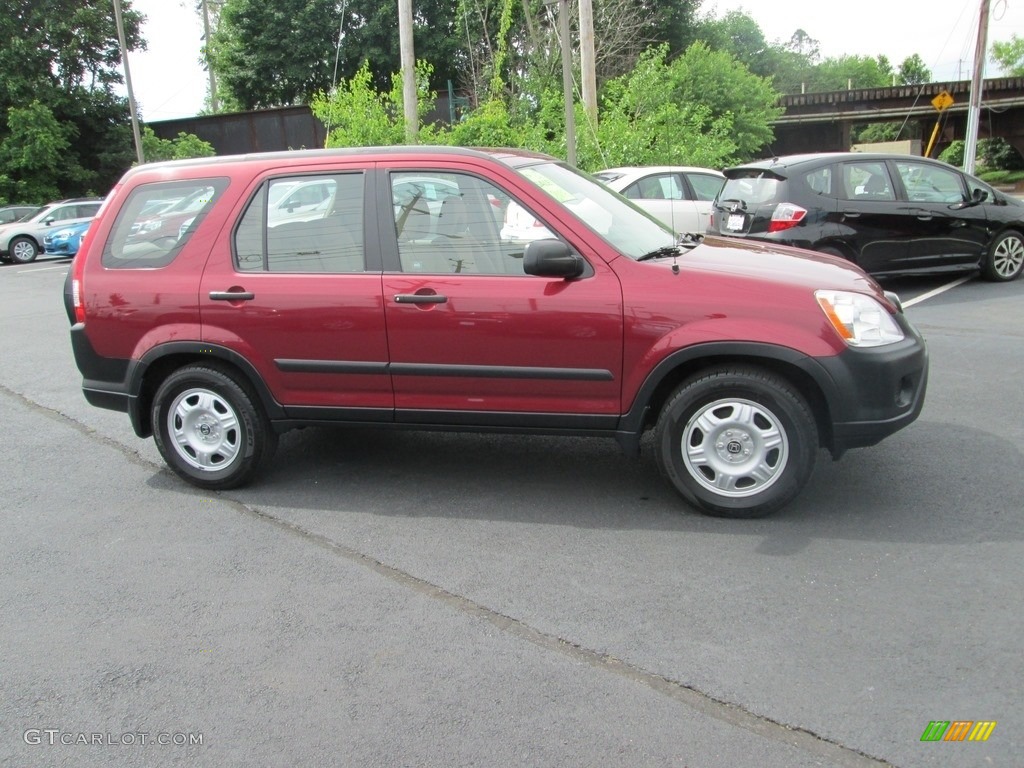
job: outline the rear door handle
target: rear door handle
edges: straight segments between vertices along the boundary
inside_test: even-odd
[[[247,291],[228,290],[230,291],[210,291],[209,298],[216,301],[246,301],[255,299],[254,293]]]
[[[406,304],[437,304],[446,303],[448,300],[446,296],[438,294],[395,294],[394,299],[395,303]]]
[[[856,211],[843,211],[842,213],[845,218],[857,218],[861,216],[861,213]]]

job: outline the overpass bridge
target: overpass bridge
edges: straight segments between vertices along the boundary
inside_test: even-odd
[[[851,133],[854,126],[882,122],[899,122],[918,123],[926,146],[939,114],[931,100],[944,91],[953,96],[954,102],[946,111],[943,127],[933,156],[954,140],[965,138],[970,92],[970,81],[951,82],[802,94],[783,96],[780,102],[786,112],[773,123],[776,139],[769,151],[778,155],[815,151],[847,151],[851,145]],[[985,79],[983,85],[979,126],[979,138],[1003,137],[1024,156],[1024,77]]]

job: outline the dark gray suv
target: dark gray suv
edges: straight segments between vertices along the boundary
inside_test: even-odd
[[[713,206],[709,233],[789,245],[839,256],[854,262],[875,276],[891,276],[915,273],[978,270],[989,280],[1006,281],[1018,278],[1024,267],[1024,203],[943,162],[909,155],[848,153],[792,155],[755,162],[725,170],[726,181]]]

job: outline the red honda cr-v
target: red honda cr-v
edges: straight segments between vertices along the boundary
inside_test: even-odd
[[[682,496],[707,514],[740,517],[766,515],[792,499],[808,479],[821,446],[837,457],[849,448],[871,445],[915,420],[922,407],[927,375],[926,347],[895,299],[852,264],[810,252],[733,240],[684,241],[628,201],[553,158],[523,152],[411,147],[278,153],[139,166],[128,172],[107,198],[73,265],[65,292],[74,352],[89,403],[128,413],[138,436],[153,436],[166,462],[181,477],[202,488],[225,489],[248,482],[266,469],[282,431],[298,426],[356,424],[395,428],[490,431],[615,437],[633,455],[644,431],[653,427],[659,466]],[[301,215],[276,216],[276,202],[303,182],[315,182],[327,197]],[[153,211],[170,200],[200,201],[174,229],[153,225]]]

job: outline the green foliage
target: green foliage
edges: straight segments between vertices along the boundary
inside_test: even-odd
[[[27,108],[8,108],[8,134],[0,144],[0,164],[10,176],[2,193],[9,198],[24,201],[43,202],[60,197],[60,189],[54,181],[63,175],[66,170],[63,166],[75,132],[74,126],[58,122],[48,107],[35,99]]]
[[[763,147],[773,140],[774,134],[770,123],[784,112],[777,104],[779,96],[768,79],[751,74],[749,70],[726,52],[710,50],[704,43],[695,43],[668,66],[668,77],[671,84],[671,99],[678,104],[707,107],[711,117],[717,119],[730,115],[732,120],[731,139],[735,144],[735,157],[742,159],[753,157]]]
[[[866,56],[849,55],[841,57],[826,59],[814,68],[812,80],[808,83],[808,90],[821,91],[834,91],[863,88],[872,88],[892,86],[894,73],[890,61],[884,56],[870,57]]]
[[[1024,76],[1024,40],[1014,33],[1008,42],[993,42],[991,49],[991,55],[1006,77],[1019,77]]]
[[[130,164],[133,156],[126,99],[114,93],[115,86],[121,82],[120,52],[110,0],[33,0],[29,2],[7,2],[0,14],[0,37],[5,42],[0,48],[0,142],[7,145],[5,159],[0,161],[0,175],[6,176],[5,187],[23,189],[38,202],[47,202],[43,198],[74,196],[108,189]],[[35,128],[51,138],[62,136],[69,141],[60,151],[61,160],[44,179],[34,178],[28,169],[40,163],[39,151],[52,151],[54,145],[45,141],[41,150],[32,149],[23,125],[12,125],[10,109],[34,109],[34,102],[45,108],[61,130],[53,132],[41,124]],[[126,43],[130,49],[142,48],[139,14],[124,0],[123,9]]]
[[[341,82],[331,94],[318,93],[314,95],[310,109],[328,128],[326,147],[378,146],[405,143],[405,125],[403,103],[403,79],[400,73],[392,75],[392,88],[386,92],[375,90],[369,63],[365,61],[352,78]],[[418,113],[421,121],[430,111],[436,101],[436,93],[428,90],[432,67],[423,60],[416,63]],[[428,143],[435,141],[435,129],[430,126],[420,126],[419,142]]]
[[[921,56],[917,54],[913,55],[905,59],[899,67],[898,76],[898,83],[902,85],[914,85],[931,82],[932,78],[932,72],[925,64]]]
[[[215,152],[213,146],[194,135],[180,132],[174,140],[160,139],[149,126],[142,126],[142,138],[143,152],[146,162],[152,162],[214,156]]]
[[[939,154],[938,159],[955,166],[962,167],[964,163],[965,151],[965,142],[962,140],[955,140]]]
[[[225,0],[208,52],[209,61],[218,79],[218,96],[225,109],[246,110],[311,102],[315,94],[330,92],[335,83],[335,67],[339,82],[355,77],[367,60],[375,63],[369,74],[374,88],[382,91],[390,86],[390,74],[401,69],[396,3],[371,0],[350,0],[344,3],[328,0]],[[436,82],[443,86],[448,79],[456,79],[462,59],[456,8],[458,0],[417,0],[413,27],[417,55],[437,67]]]
[[[1018,171],[1024,169],[1024,159],[1016,149],[1004,139],[1000,138],[981,139],[978,143],[975,157],[979,175],[984,173],[989,180],[995,171]],[[939,159],[955,166],[960,167],[964,166],[966,143],[962,140],[955,140],[939,155]]]

